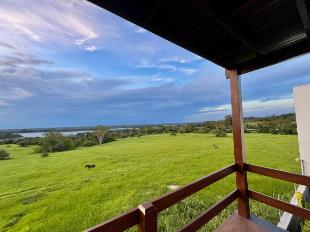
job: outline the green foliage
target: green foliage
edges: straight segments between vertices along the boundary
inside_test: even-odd
[[[169,125],[152,125],[134,126],[131,128],[126,128],[111,130],[107,127],[103,126],[99,126],[92,132],[79,133],[79,134],[70,137],[74,144],[73,148],[85,146],[92,146],[97,144],[110,142],[120,138],[139,137],[147,135],[160,134],[170,134],[179,133],[183,134],[188,133],[194,133],[205,134],[211,131],[216,131],[220,128],[228,133],[232,133],[232,119],[231,115],[226,115],[223,120],[202,122],[203,123],[193,123]],[[244,118],[245,133],[259,133],[282,134],[297,134],[295,118],[295,114],[291,113],[277,116],[263,117],[248,117]],[[18,144],[23,147],[33,145],[37,145],[41,143],[41,138],[11,138],[11,139],[0,140],[0,144]],[[218,132],[218,137],[224,136],[224,132]],[[31,129],[25,131],[29,132]],[[69,131],[69,128],[65,129]]]
[[[226,137],[227,135],[226,131],[224,129],[220,128],[219,128],[215,130],[214,129],[214,133],[216,137]]]
[[[172,136],[168,134],[144,136],[140,138],[133,137],[126,139],[120,139],[112,143],[108,143],[103,146],[84,147],[74,150],[62,152],[44,159],[37,155],[32,155],[34,146],[22,147],[15,145],[0,145],[0,149],[6,149],[11,155],[12,159],[0,163],[0,231],[22,231],[30,226],[31,232],[69,231],[81,231],[135,207],[142,203],[156,198],[170,191],[166,186],[173,185],[183,186],[214,171],[233,163],[233,143],[231,133],[223,138],[216,137],[212,134],[197,134],[185,133]],[[294,160],[298,157],[298,147],[297,136],[287,135],[257,134],[245,134],[247,162],[296,173],[300,173],[300,164]],[[176,231],[190,219],[198,215],[235,189],[235,175],[230,175],[222,180],[202,190],[187,200],[164,211],[159,214],[159,228],[163,231]],[[249,173],[249,188],[277,198],[279,193],[282,201],[289,201],[294,191],[293,184],[262,176]],[[251,213],[267,219],[274,223],[278,222],[278,210],[251,200]],[[237,209],[232,205],[216,218],[199,231],[212,231]],[[84,166],[89,163],[97,165],[95,169],[85,170]],[[218,145],[219,149],[214,149],[213,144]],[[19,212],[25,212],[21,218]]]
[[[244,119],[245,125],[245,132],[250,133],[256,132],[257,133],[261,133],[282,134],[291,134],[296,135],[297,133],[297,127],[296,123],[295,114],[293,113],[288,113],[290,114],[285,114],[277,116],[263,117],[249,117]]]
[[[20,138],[15,138],[5,139],[0,141],[0,144],[18,144],[23,147],[29,146],[32,145],[38,145],[41,139],[42,138],[34,137],[36,138],[28,137],[18,137]]]
[[[104,126],[97,126],[93,133],[94,133],[94,134],[97,138],[100,146],[101,145],[105,142],[105,138],[107,134],[109,131],[108,127]]]
[[[71,138],[63,135],[62,133],[58,132],[49,132],[45,134],[45,136],[41,139],[40,144],[40,150],[38,150],[42,153],[58,152],[63,151],[70,150],[75,148],[75,145]]]
[[[42,138],[36,137],[26,137],[21,139],[16,143],[23,147],[25,147],[33,145],[38,145],[40,143],[41,139]]]
[[[224,117],[224,125],[227,127],[231,127],[232,125],[232,116],[230,115],[228,115]]]
[[[198,128],[198,133],[201,134],[206,134],[210,132],[210,129],[205,126],[202,126]]]
[[[0,160],[4,160],[9,158],[10,155],[9,152],[3,149],[0,149]]]
[[[0,132],[0,140],[7,139],[20,138],[23,137],[19,134],[7,132]]]
[[[79,147],[86,147],[96,145],[98,144],[98,140],[95,134],[91,132],[88,132],[84,133],[78,133],[76,136],[72,136],[72,138],[74,141],[76,146]]]

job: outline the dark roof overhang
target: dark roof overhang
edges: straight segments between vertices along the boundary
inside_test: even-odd
[[[89,0],[93,3],[108,10],[162,37],[227,69],[237,69],[240,74],[249,72],[310,52],[310,23],[309,19],[310,5],[310,0],[235,0],[231,1],[223,0],[140,0]]]

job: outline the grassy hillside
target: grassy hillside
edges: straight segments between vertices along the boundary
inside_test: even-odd
[[[218,138],[213,135],[189,134],[180,135],[175,136],[165,135],[158,135],[124,139],[101,146],[97,146],[53,154],[46,158],[42,158],[39,154],[34,154],[33,147],[21,147],[14,145],[6,145],[0,146],[11,153],[11,159],[0,161],[0,231],[79,231],[92,226],[140,204],[170,191],[168,185],[183,185],[225,166],[233,163],[233,156],[232,137]],[[252,134],[246,134],[246,140],[247,162],[295,172],[299,172],[299,163],[294,160],[298,157],[297,137],[288,135]],[[230,176],[177,205],[163,212],[159,220],[159,231],[174,231],[189,220],[197,215],[234,189],[234,176]],[[288,183],[254,175],[249,175],[249,183],[250,187],[270,195],[286,200],[290,198],[294,190],[293,185]],[[278,218],[278,211],[252,201],[252,213],[276,222]],[[208,231],[213,229],[236,208],[234,204],[205,227],[202,231]],[[90,162],[96,164],[96,168],[88,170],[83,167]],[[213,144],[218,145],[219,149],[214,149]]]

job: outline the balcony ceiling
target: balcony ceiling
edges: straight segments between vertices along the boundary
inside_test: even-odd
[[[309,20],[310,0],[235,0],[231,1],[223,0],[188,0],[184,1],[168,0],[91,0],[89,1],[116,14],[164,38],[223,67],[227,69],[238,69],[239,73],[245,73],[277,63],[310,51],[310,24]]]

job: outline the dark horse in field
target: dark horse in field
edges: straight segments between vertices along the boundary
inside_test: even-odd
[[[85,165],[85,167],[86,168],[90,169],[91,168],[95,168],[95,164],[89,164]]]

